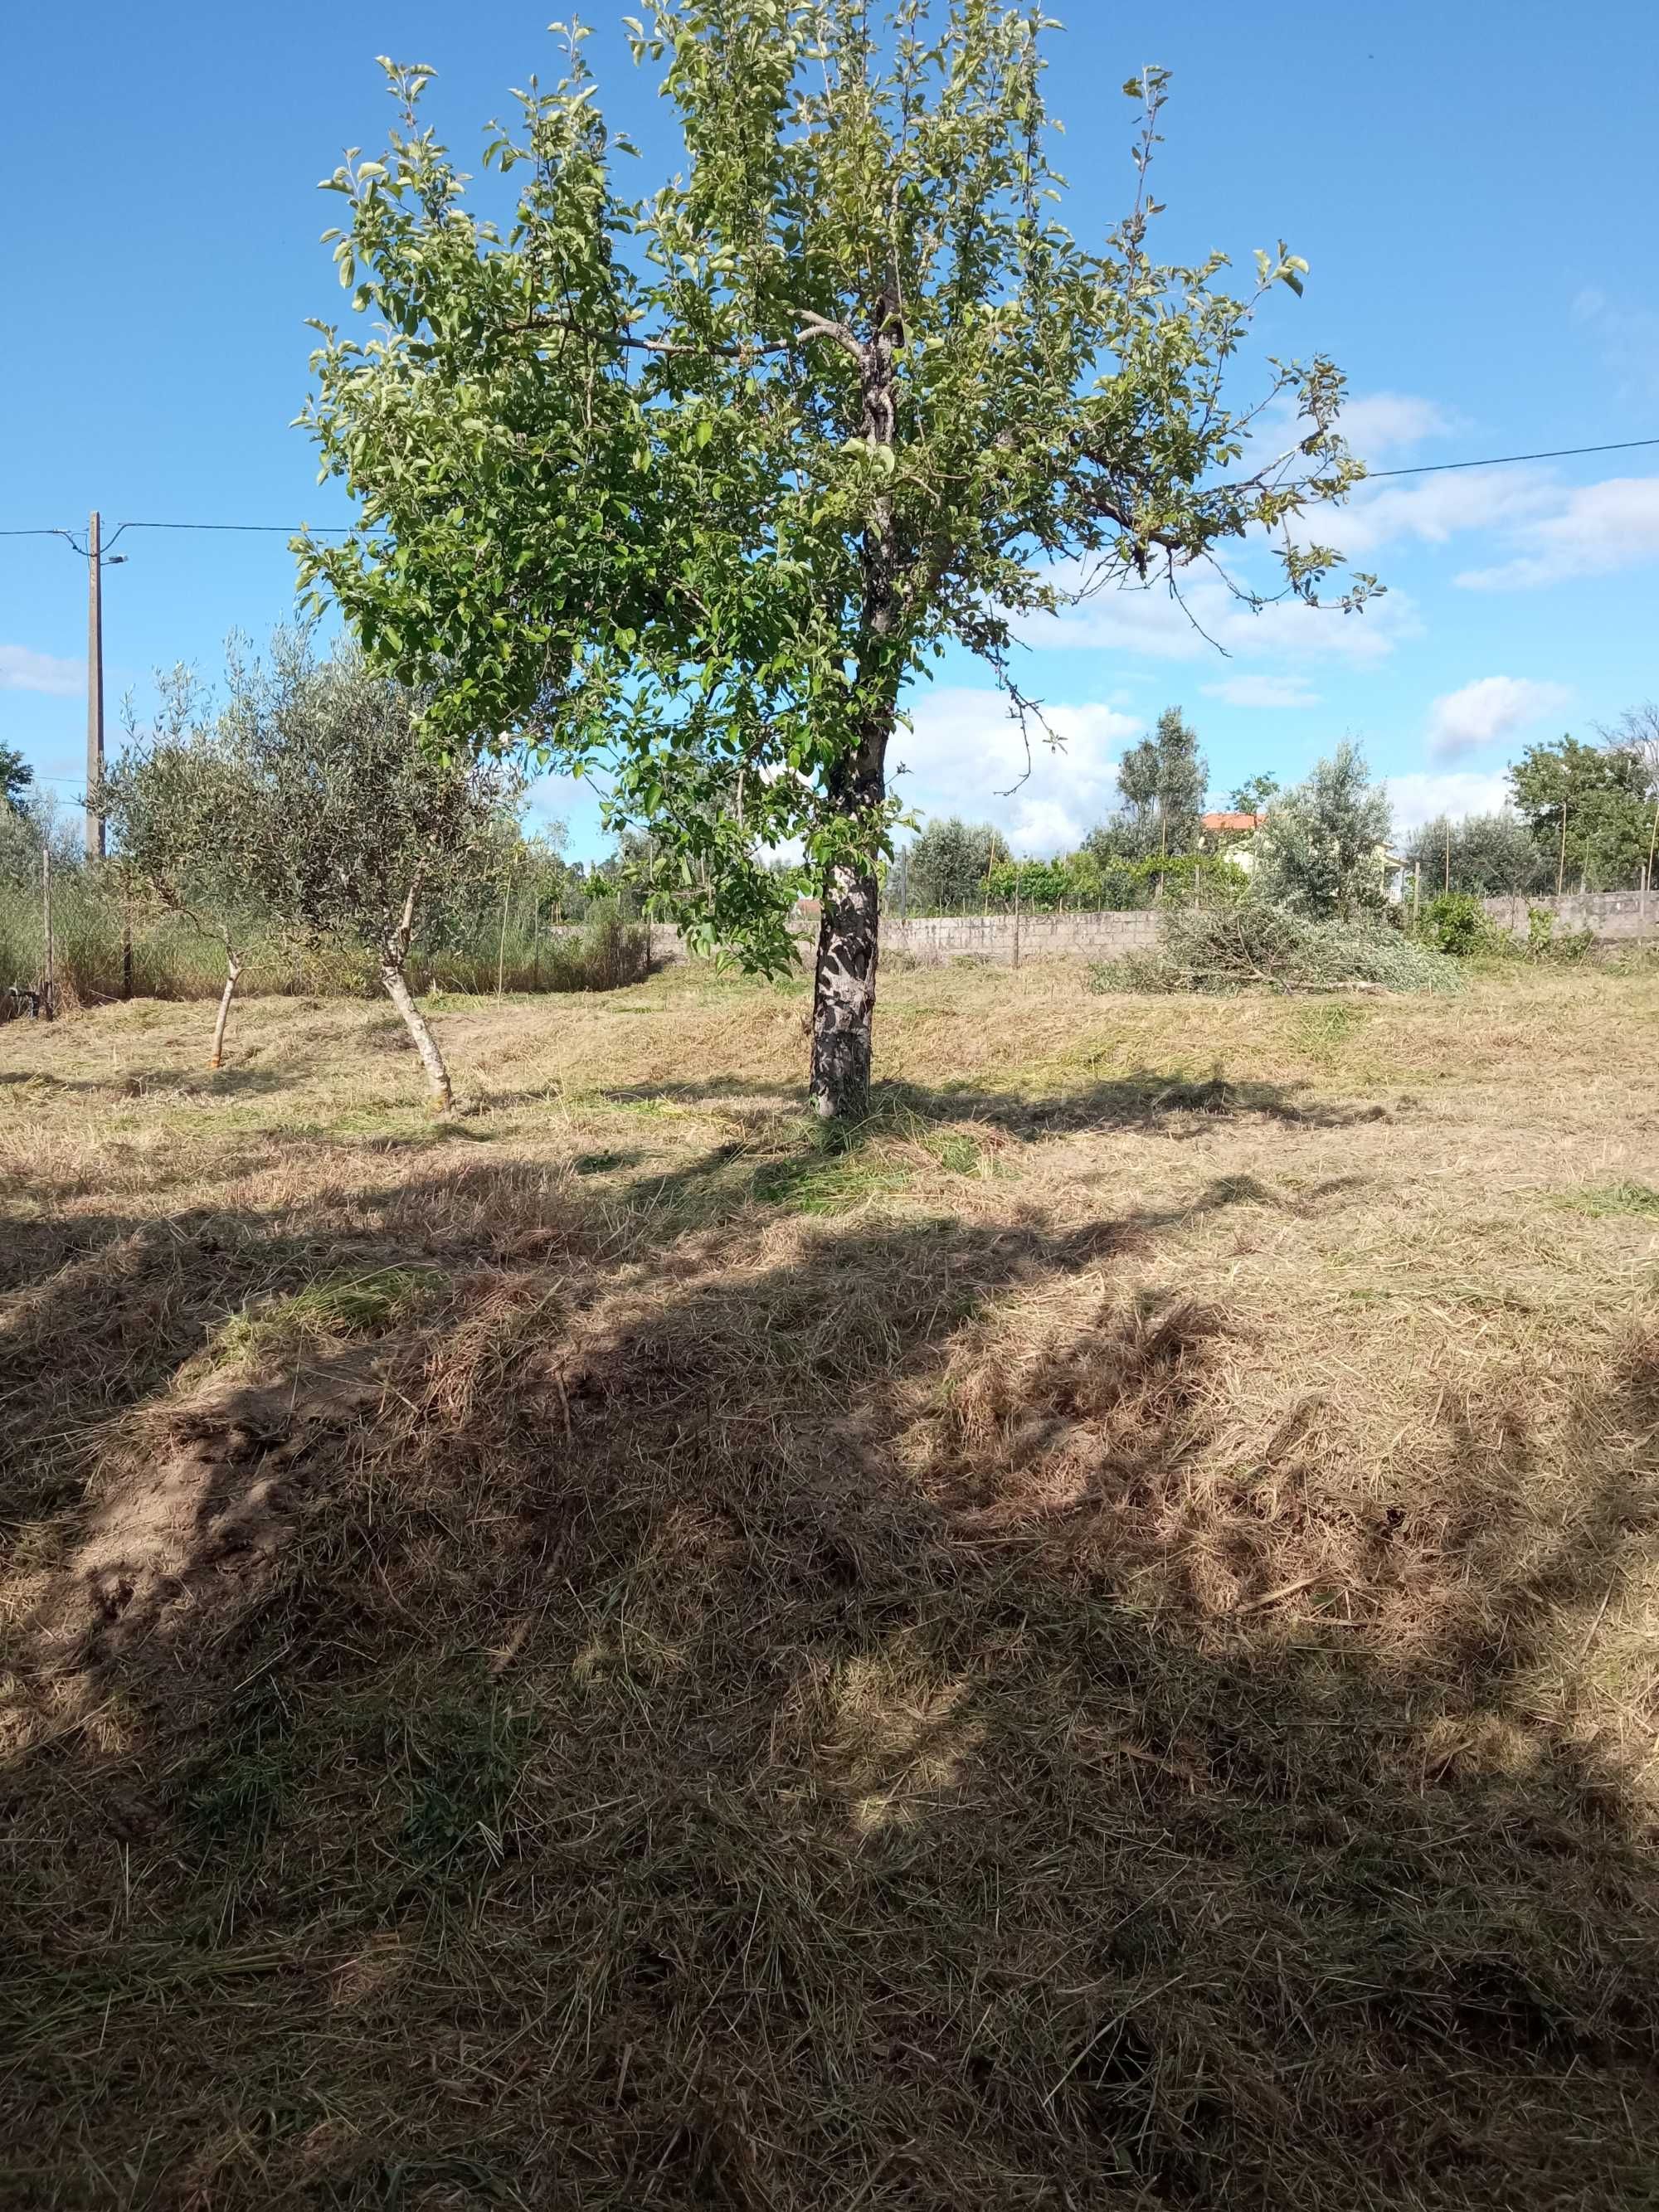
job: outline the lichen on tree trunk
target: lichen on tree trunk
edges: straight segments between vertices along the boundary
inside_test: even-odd
[[[380,967],[383,984],[408,1029],[428,1078],[434,1112],[447,1113],[453,1108],[453,1092],[447,1068],[439,1046],[410,991],[401,963],[383,957]]]
[[[878,889],[874,877],[840,868],[832,870],[824,885],[815,975],[810,1097],[813,1111],[823,1120],[856,1120],[867,1113],[872,1068],[873,1012],[878,948]]]

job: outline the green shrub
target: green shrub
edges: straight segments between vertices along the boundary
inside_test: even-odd
[[[1480,900],[1469,893],[1453,892],[1438,894],[1423,906],[1417,927],[1419,937],[1437,951],[1455,957],[1506,953],[1515,949],[1511,934],[1492,921]]]
[[[1450,991],[1460,987],[1455,962],[1382,922],[1316,921],[1263,902],[1255,901],[1226,909],[1171,908],[1164,918],[1162,946],[1091,966],[1088,985],[1096,991],[1233,993],[1253,986],[1289,991],[1334,989],[1357,985],[1401,992]]]
[[[1541,963],[1571,963],[1582,961],[1588,956],[1595,942],[1594,933],[1588,930],[1557,934],[1557,916],[1552,909],[1540,907],[1528,907],[1526,956],[1533,961]]]

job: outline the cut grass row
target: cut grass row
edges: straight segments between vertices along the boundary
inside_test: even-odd
[[[1456,1007],[1382,1004],[1335,1025],[1306,1010],[1090,1000],[1066,971],[899,975],[884,1018],[883,1111],[854,1146],[828,1152],[798,1116],[799,1001],[689,975],[605,1004],[450,1016],[471,1112],[438,1139],[361,1007],[248,1016],[251,1083],[185,1087],[188,1040],[137,1009],[31,1037],[3,1091],[8,1242],[0,1316],[4,2036],[6,2204],[826,2208],[1002,2206],[1602,2207],[1646,2201],[1659,2144],[1653,1631],[1659,1614],[1659,1127],[1648,1098],[1659,990],[1639,979],[1483,981]]]

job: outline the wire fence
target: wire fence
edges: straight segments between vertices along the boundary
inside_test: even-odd
[[[50,978],[60,1007],[90,1006],[137,997],[179,1000],[216,998],[224,987],[226,967],[224,941],[210,929],[134,896],[118,866],[101,869],[65,869],[52,876],[49,902],[41,884],[0,884],[0,990],[40,991]],[[608,990],[643,979],[651,963],[651,932],[627,917],[614,901],[592,901],[583,919],[573,921],[526,898],[508,897],[471,929],[439,945],[414,943],[407,970],[412,989],[472,994]],[[270,928],[255,931],[236,946],[244,965],[238,989],[246,995],[374,996],[381,988],[375,962],[367,948],[310,945]]]

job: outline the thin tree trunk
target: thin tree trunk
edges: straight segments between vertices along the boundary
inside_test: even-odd
[[[213,1038],[210,1067],[216,1071],[222,1066],[224,1037],[231,1003],[241,971],[242,963],[227,949],[227,976],[218,1008]]]
[[[402,914],[383,942],[379,968],[383,985],[408,1029],[428,1079],[434,1113],[448,1113],[453,1104],[452,1087],[441,1052],[410,989],[404,971],[422,874],[418,872],[409,885]]]
[[[441,1052],[408,986],[401,962],[383,957],[380,970],[384,987],[408,1029],[428,1078],[433,1112],[447,1113],[453,1105],[452,1086]]]

